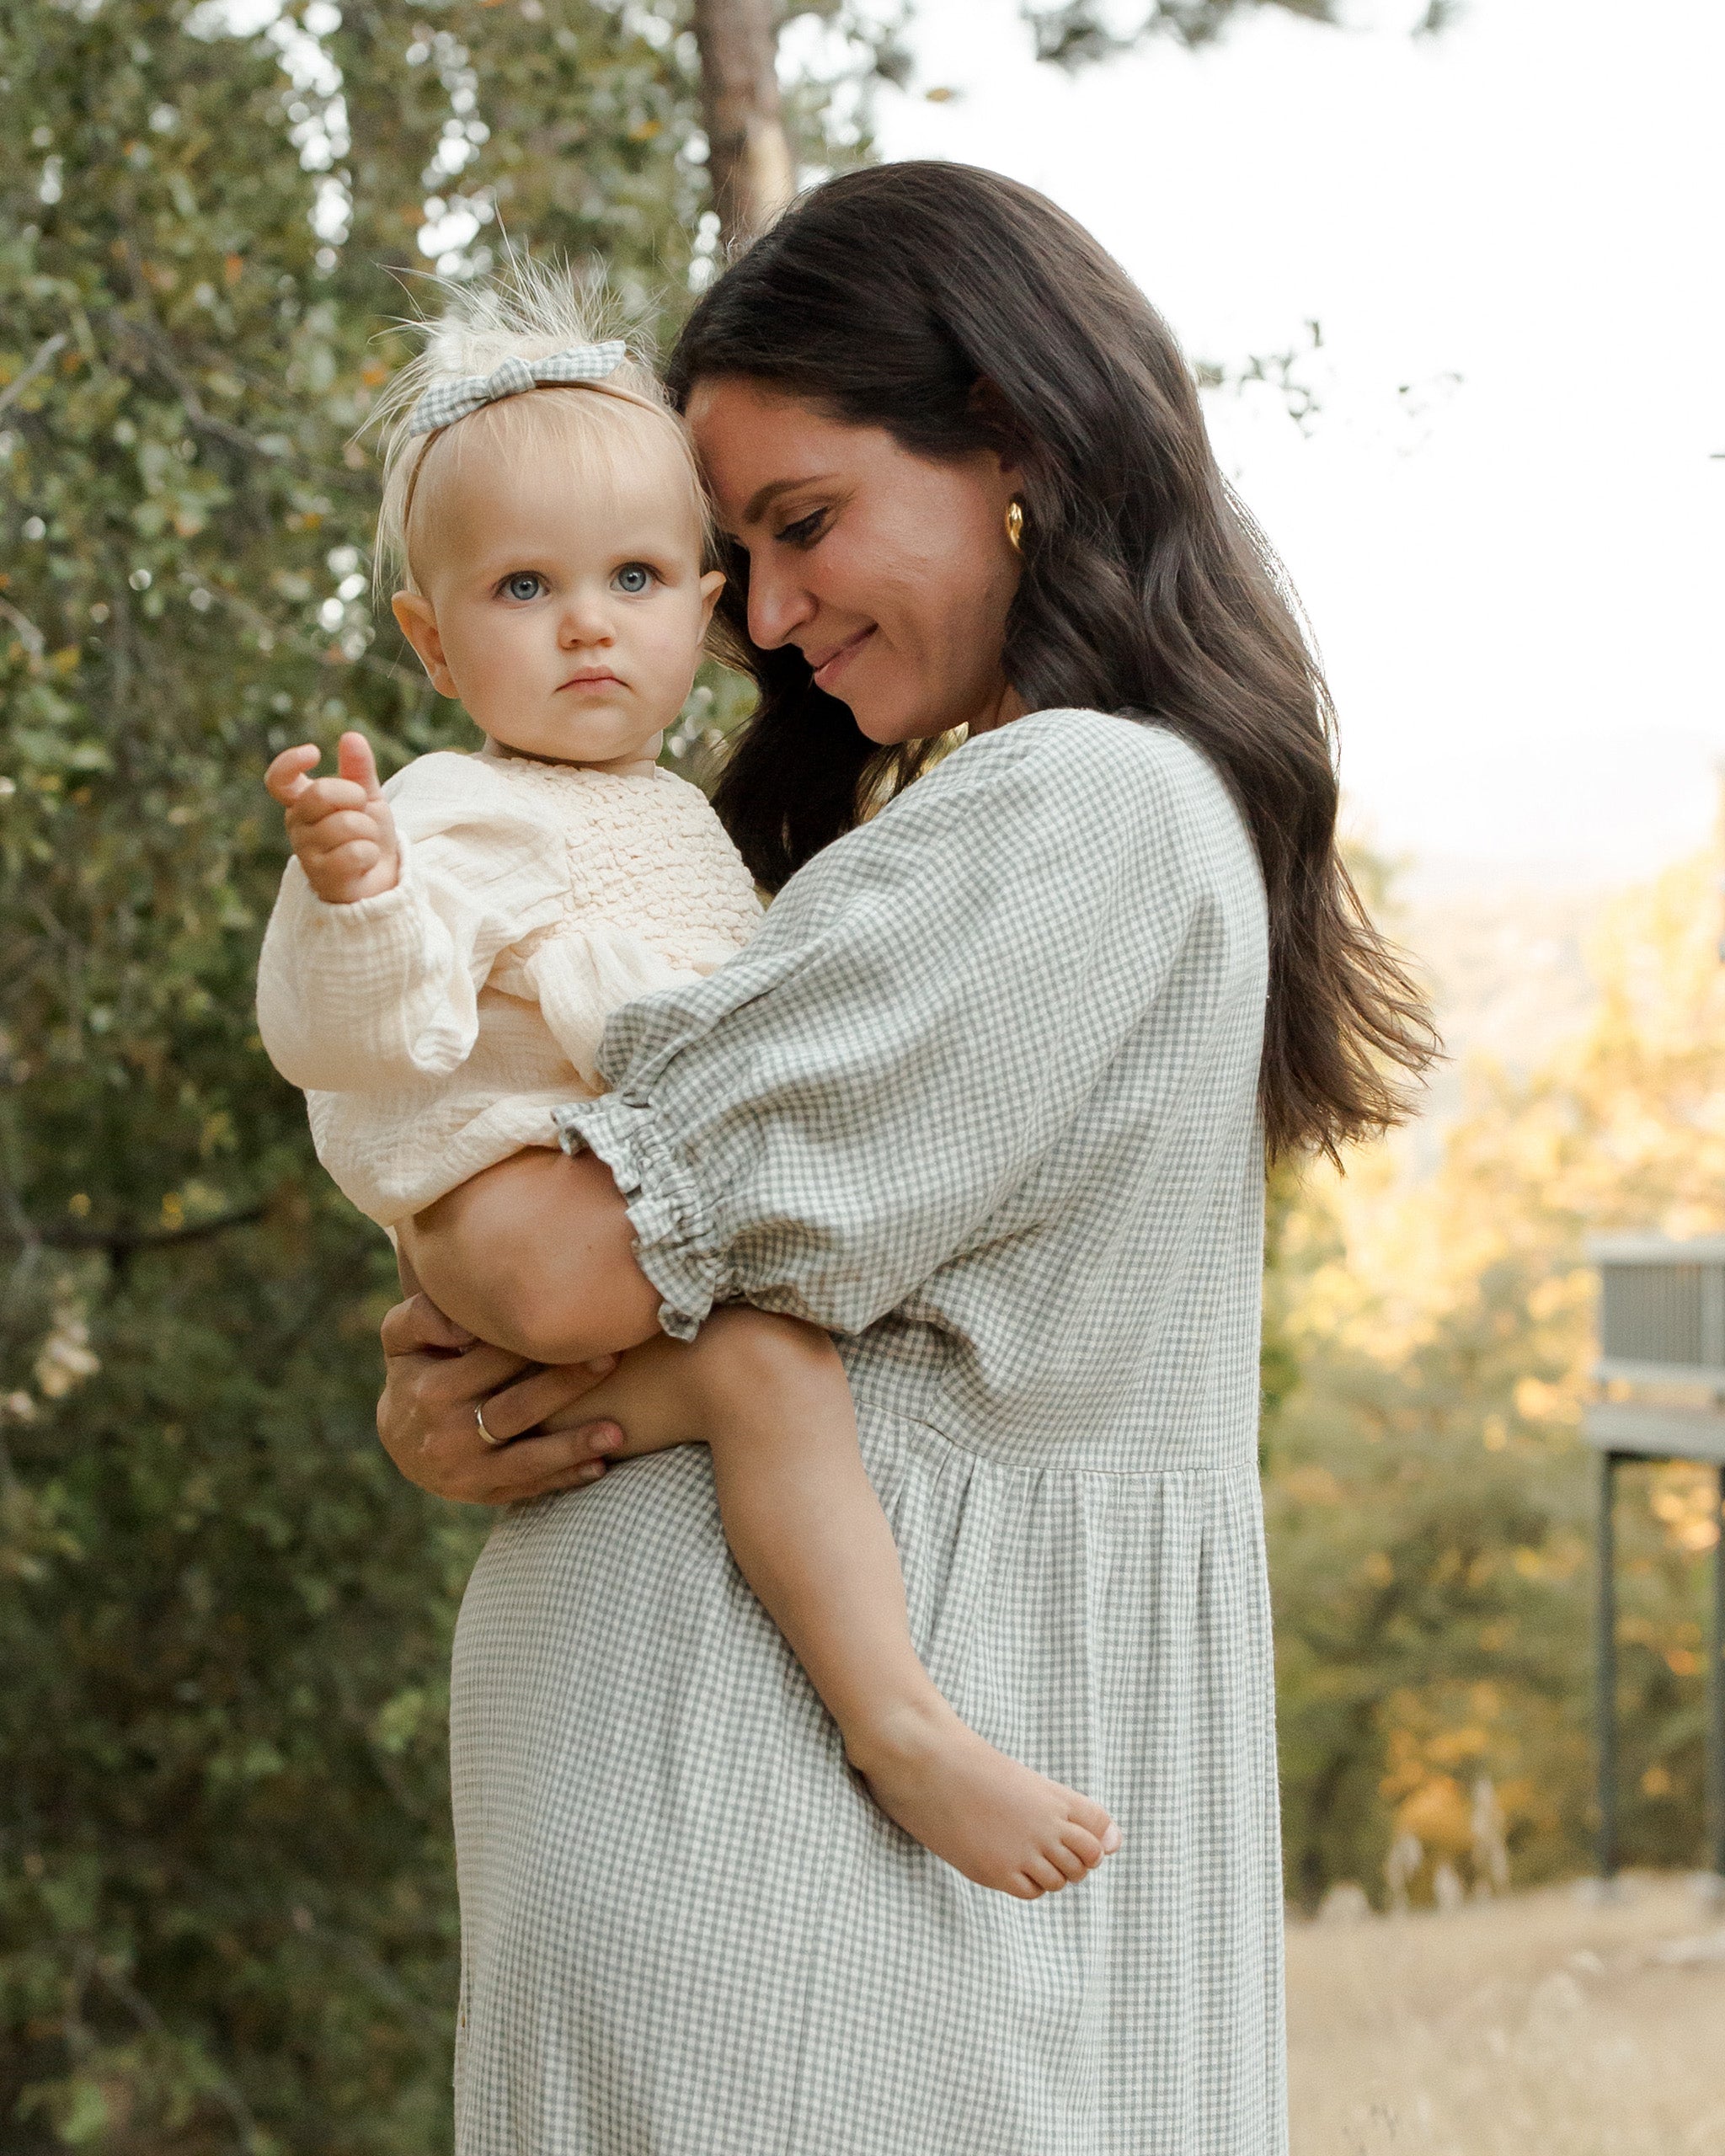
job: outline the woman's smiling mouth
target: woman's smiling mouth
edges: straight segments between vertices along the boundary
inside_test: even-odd
[[[824,691],[829,690],[834,679],[859,648],[875,632],[875,625],[871,625],[827,654],[819,663],[810,659],[814,685]]]

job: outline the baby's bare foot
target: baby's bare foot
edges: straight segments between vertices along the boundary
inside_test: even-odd
[[[880,1808],[915,1838],[976,1883],[1025,1899],[1035,1899],[1081,1879],[1120,1845],[1120,1832],[1102,1806],[996,1751],[974,1732],[937,1695],[930,1703],[900,1707],[850,1752]]]

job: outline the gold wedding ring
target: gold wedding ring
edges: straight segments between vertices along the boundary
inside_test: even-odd
[[[505,1438],[495,1435],[489,1431],[483,1418],[483,1401],[475,1406],[474,1419],[482,1438],[488,1447],[499,1449],[509,1441]]]

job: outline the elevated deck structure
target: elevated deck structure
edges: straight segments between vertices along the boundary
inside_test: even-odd
[[[1618,1470],[1634,1462],[1683,1460],[1711,1465],[1717,1476],[1716,1524],[1725,1511],[1725,1236],[1682,1241],[1652,1235],[1614,1235],[1593,1238],[1587,1251],[1600,1278],[1600,1353],[1594,1371],[1603,1396],[1586,1409],[1583,1436],[1599,1454],[1596,1625],[1596,1731],[1599,1787],[1599,1870],[1610,1881],[1619,1868],[1615,1508]],[[1712,1619],[1706,1649],[1706,1844],[1710,1867],[1725,1880],[1725,1531],[1715,1541],[1712,1566]]]

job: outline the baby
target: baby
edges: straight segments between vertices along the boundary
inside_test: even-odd
[[[365,737],[343,735],[335,778],[314,778],[315,747],[285,750],[267,774],[294,850],[264,944],[258,992],[261,1035],[278,1070],[306,1091],[318,1156],[350,1199],[387,1230],[430,1299],[478,1336],[533,1360],[562,1360],[556,1342],[521,1337],[505,1284],[522,1251],[548,1246],[514,1189],[509,1209],[440,1202],[524,1148],[558,1146],[557,1107],[602,1089],[595,1061],[607,1015],[632,998],[712,970],[744,944],[761,916],[750,877],[701,792],[654,760],[690,690],[723,576],[707,568],[708,513],[687,438],[649,371],[619,344],[586,341],[579,294],[544,271],[518,270],[510,283],[468,293],[409,372],[386,451],[379,563],[400,573],[393,614],[440,693],[460,699],[485,739],[478,753],[425,755],[382,787]],[[629,1353],[582,1406],[627,1433],[616,1457],[699,1442],[710,1447],[722,1522],[734,1557],[836,1720],[850,1759],[891,1818],[975,1881],[1028,1899],[1086,1875],[1119,1839],[1103,1808],[994,1750],[953,1712],[914,1653],[895,1543],[862,1466],[844,1369],[825,1334],[739,1305],[715,1313],[690,1345],[658,1338]]]

